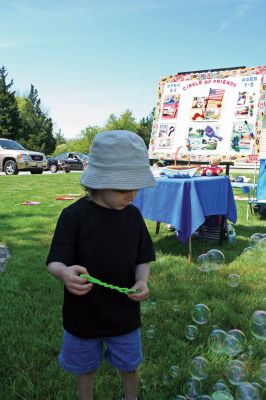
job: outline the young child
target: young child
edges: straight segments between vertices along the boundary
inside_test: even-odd
[[[148,262],[155,260],[153,245],[144,221],[138,209],[131,204],[136,195],[138,189],[156,185],[151,172],[146,147],[143,140],[135,133],[127,131],[108,131],[97,134],[92,145],[88,166],[81,178],[81,183],[90,194],[64,209],[58,221],[47,260],[49,272],[64,283],[63,321],[64,329],[63,345],[58,360],[63,369],[77,376],[79,400],[93,400],[93,386],[96,370],[100,367],[105,356],[111,366],[120,370],[126,400],[139,400],[137,368],[142,359],[140,328],[140,301],[144,300],[150,295],[147,283],[149,272]],[[79,276],[84,273],[116,286],[135,289],[137,293],[125,294],[96,284],[88,283],[87,279]]]

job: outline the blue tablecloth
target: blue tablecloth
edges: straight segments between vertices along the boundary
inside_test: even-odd
[[[257,200],[266,200],[266,161],[265,159],[261,159],[260,162],[260,167],[258,180],[257,187]]]
[[[235,223],[237,218],[236,205],[230,180],[227,176],[207,177],[194,177],[189,179],[156,178],[156,187],[150,188],[140,190],[135,199],[133,204],[139,208],[144,218],[173,225],[176,229],[178,233],[178,237],[181,242],[185,243],[189,238],[205,220],[205,217],[211,215],[224,215],[229,220]]]

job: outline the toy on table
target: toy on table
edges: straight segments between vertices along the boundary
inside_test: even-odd
[[[104,287],[116,290],[121,293],[129,294],[130,293],[139,293],[139,290],[126,288],[122,288],[117,286],[111,285],[113,284],[108,284],[96,278],[95,278],[88,274],[81,274],[80,277],[82,278],[86,278],[89,282],[97,284]]]
[[[158,168],[165,167],[166,164],[164,160],[160,158],[153,164],[152,168],[153,167],[154,168]]]
[[[218,159],[214,159],[208,166],[202,169],[201,175],[204,176],[216,176],[220,175],[223,171],[223,168],[219,166],[219,164],[221,161],[221,159],[219,157]]]

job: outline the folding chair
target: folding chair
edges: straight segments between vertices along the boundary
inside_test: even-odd
[[[255,214],[254,210],[254,206],[257,205],[262,205],[262,204],[266,205],[266,159],[261,159],[260,162],[260,167],[258,180],[256,190],[255,189],[255,177],[254,180],[253,192],[251,196],[251,190],[249,186],[243,186],[242,188],[242,192],[248,195],[248,200],[247,209],[246,220],[248,221],[249,208],[253,215]]]

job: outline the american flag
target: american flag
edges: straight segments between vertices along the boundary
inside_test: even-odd
[[[222,100],[225,90],[221,89],[210,89],[209,93],[208,100]]]

